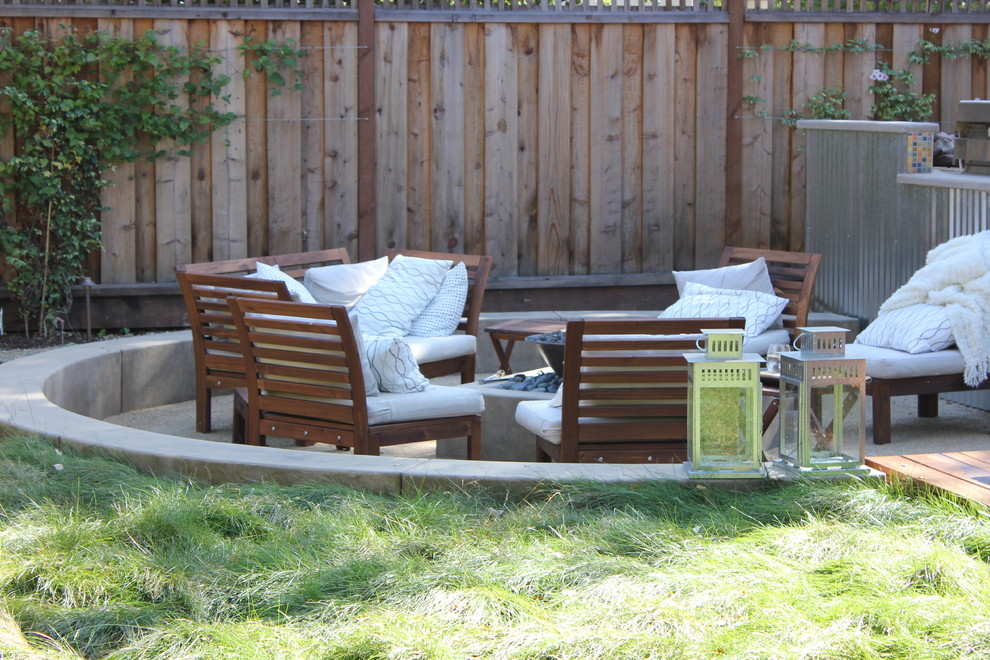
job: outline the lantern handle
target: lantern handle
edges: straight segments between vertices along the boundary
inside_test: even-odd
[[[802,350],[801,344],[802,340],[811,333],[803,332],[796,337],[792,343],[795,350]]]
[[[707,336],[703,335],[699,337],[698,337],[695,342],[696,347],[701,351],[705,351],[706,349],[705,348],[701,346],[701,342],[706,340]]]

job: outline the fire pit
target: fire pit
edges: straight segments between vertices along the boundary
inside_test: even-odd
[[[531,335],[526,337],[525,341],[534,344],[548,366],[559,376],[563,377],[563,369],[565,338],[565,333],[562,331],[553,331],[553,332]]]

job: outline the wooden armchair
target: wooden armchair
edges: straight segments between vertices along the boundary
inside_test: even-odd
[[[211,397],[213,389],[231,391],[246,384],[244,360],[226,298],[232,295],[290,301],[290,296],[284,283],[239,277],[193,273],[178,269],[176,273],[189,319],[193,338],[196,402],[196,430],[208,434],[211,430]]]
[[[405,256],[434,259],[451,260],[456,263],[464,263],[468,274],[468,289],[463,318],[458,327],[464,334],[478,337],[480,315],[487,282],[493,265],[492,256],[447,253],[402,249],[390,249],[385,252],[391,261],[398,254]],[[420,371],[428,378],[451,374],[460,373],[462,383],[473,382],[475,377],[476,351],[470,354],[457,356],[438,361],[420,364]]]
[[[359,345],[345,307],[231,297],[229,304],[246,357],[246,387],[235,391],[234,443],[263,444],[266,436],[288,437],[297,441],[329,443],[341,448],[352,447],[355,454],[378,455],[382,446],[441,439],[466,437],[468,458],[480,458],[482,397],[477,391],[456,387],[430,386],[424,392],[367,396]]]
[[[566,330],[562,406],[557,408],[547,401],[524,401],[517,406],[516,421],[536,434],[537,461],[632,463],[664,463],[685,461],[687,457],[687,365],[682,353],[698,350],[695,343],[702,329],[743,328],[746,320],[740,318],[726,319],[678,319],[580,320],[568,322]]]
[[[776,295],[790,301],[783,310],[784,324],[793,339],[796,335],[796,327],[807,326],[814,286],[823,258],[821,254],[734,247],[729,246],[724,249],[719,265],[721,267],[750,262],[762,257],[766,260],[768,270]]]

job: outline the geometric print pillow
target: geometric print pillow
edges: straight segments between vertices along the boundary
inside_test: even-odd
[[[447,272],[452,267],[452,261],[407,257],[398,254],[389,265],[386,272],[357,302],[352,309],[360,318],[363,333],[367,336],[394,337],[408,334],[413,321],[421,314],[437,294]]]
[[[256,274],[246,276],[258,279],[276,281],[281,281],[286,284],[288,292],[294,301],[303,303],[316,304],[316,300],[305,287],[304,285],[286,273],[282,272],[277,264],[273,266],[259,262],[256,265]]]
[[[706,285],[689,282],[685,284],[681,298],[661,313],[658,318],[722,318],[745,317],[745,336],[750,338],[758,335],[771,326],[789,300],[763,292],[729,289],[717,289]]]
[[[411,324],[409,334],[413,336],[426,337],[445,337],[454,333],[462,317],[468,289],[468,278],[465,264],[462,262],[448,270],[438,293],[425,309]]]
[[[857,336],[855,343],[900,350],[912,354],[938,351],[953,345],[956,341],[943,306],[921,303],[900,308],[883,313]]]
[[[381,391],[395,393],[410,393],[424,391],[430,382],[421,373],[408,345],[403,337],[385,337],[364,335],[363,340],[366,354],[377,385]]]

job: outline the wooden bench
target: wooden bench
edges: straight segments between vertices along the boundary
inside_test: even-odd
[[[179,265],[175,267],[176,276],[182,289],[190,324],[193,329],[197,379],[197,431],[210,432],[210,407],[209,398],[213,389],[229,390],[243,386],[242,378],[217,378],[206,364],[214,359],[205,357],[213,340],[209,332],[204,332],[200,318],[202,305],[192,293],[188,282],[189,276],[220,276],[240,278],[255,272],[259,262],[278,267],[285,273],[301,280],[308,268],[353,263],[346,248],[330,248],[325,250]],[[480,313],[487,281],[493,265],[492,257],[412,250],[390,249],[386,253],[390,260],[400,253],[405,256],[447,260],[464,263],[468,274],[468,293],[459,330],[477,338]],[[461,383],[472,382],[475,376],[476,352],[420,363],[419,367],[424,376],[429,378],[460,373]],[[289,299],[284,283],[275,282],[265,290],[282,290],[281,299]],[[247,279],[242,286],[241,296],[249,295],[244,287],[258,288],[246,283],[261,280]],[[209,311],[212,315],[226,313],[211,307]],[[228,342],[234,340],[232,336],[222,338]]]
[[[523,401],[517,405],[516,421],[536,435],[537,461],[628,463],[660,463],[681,462],[687,459],[687,395],[688,367],[683,355],[684,351],[697,351],[696,340],[705,328],[744,328],[745,318],[717,319],[573,320],[566,327],[562,406],[557,408],[547,401]]]

